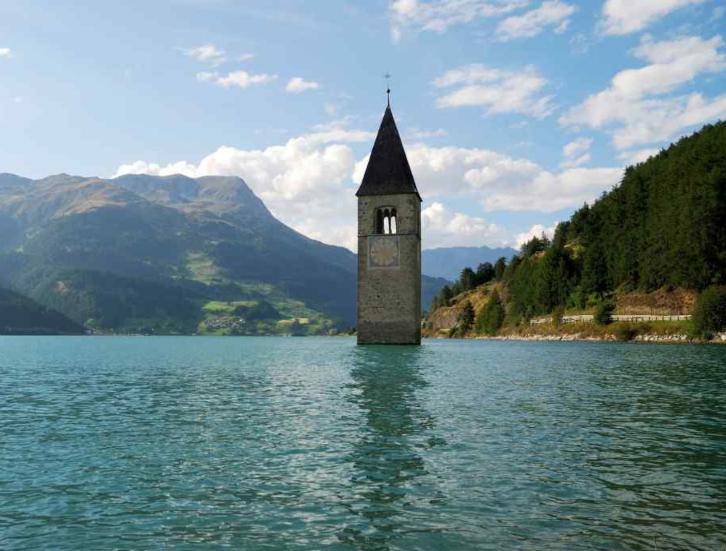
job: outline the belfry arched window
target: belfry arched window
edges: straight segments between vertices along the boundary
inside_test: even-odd
[[[376,210],[376,233],[381,234],[397,234],[397,220],[396,209],[392,207],[384,207]]]

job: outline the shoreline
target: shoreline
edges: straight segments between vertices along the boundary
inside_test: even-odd
[[[424,330],[424,335],[435,338],[455,338],[493,340],[548,341],[617,342],[682,344],[726,344],[726,330],[700,335],[695,334],[691,321],[682,319],[632,321],[628,320],[617,320],[607,324],[598,324],[588,321],[577,323],[565,323],[543,322],[532,324],[505,325],[494,334],[485,334],[472,325],[466,332],[461,331],[458,324],[450,326],[443,324],[448,321],[441,319],[438,326],[429,324]]]
[[[710,340],[706,340],[690,337],[684,334],[668,335],[648,334],[638,335],[629,340],[618,339],[615,335],[594,336],[575,333],[576,334],[543,334],[521,335],[516,334],[488,336],[480,335],[469,337],[426,336],[427,339],[456,340],[480,340],[513,341],[556,342],[596,342],[654,344],[726,344],[726,333],[719,333]]]
[[[527,335],[517,334],[496,335],[492,336],[481,335],[458,337],[451,337],[440,335],[422,335],[422,339],[433,340],[482,340],[507,341],[560,342],[595,342],[655,344],[721,344],[726,345],[726,332],[716,334],[710,341],[691,337],[685,334],[639,334],[628,340],[618,338],[612,334],[607,334],[599,336],[576,333],[548,334],[531,334]],[[189,334],[149,334],[127,333],[56,334],[46,333],[42,334],[22,333],[1,333],[0,337],[213,337],[217,338],[234,337],[270,337],[289,338],[294,337],[289,335],[211,335]],[[356,335],[339,334],[337,335],[313,335],[295,336],[295,338],[314,337],[353,337]]]

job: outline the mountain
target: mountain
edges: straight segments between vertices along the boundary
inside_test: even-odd
[[[457,280],[465,267],[471,267],[475,269],[481,263],[488,262],[493,264],[501,257],[509,259],[516,254],[516,250],[508,247],[500,248],[483,247],[448,247],[422,250],[422,272],[430,276],[442,278],[452,281]]]
[[[726,122],[719,122],[682,139],[648,160],[625,170],[621,183],[590,205],[585,205],[573,214],[570,220],[559,224],[552,240],[534,237],[521,250],[498,275],[499,294],[506,303],[507,322],[514,325],[529,318],[564,310],[572,312],[607,310],[614,306],[624,313],[639,313],[680,314],[692,311],[696,294],[708,287],[726,284]],[[471,291],[470,278],[464,278],[451,288],[444,288],[433,305],[448,307],[457,293]]]
[[[0,335],[38,334],[83,334],[83,327],[58,312],[45,308],[34,301],[10,290],[0,288]]]
[[[0,173],[0,281],[92,329],[104,331],[170,333],[197,332],[259,334],[299,332],[316,333],[355,325],[356,257],[350,251],[307,238],[277,220],[242,179],[231,177],[204,177],[129,175],[110,180],[61,174],[38,180]],[[424,286],[430,298],[442,282],[427,279]],[[260,312],[270,313],[270,317],[260,319]]]

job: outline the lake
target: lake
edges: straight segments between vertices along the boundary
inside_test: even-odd
[[[619,549],[723,549],[726,544],[726,346],[470,341],[426,341],[422,347],[356,347],[352,338],[74,337],[0,337],[0,549],[268,549],[272,550]]]

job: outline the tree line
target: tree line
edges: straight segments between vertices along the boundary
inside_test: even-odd
[[[487,262],[478,265],[476,271],[468,267],[463,269],[458,280],[451,285],[445,285],[434,298],[431,306],[431,310],[444,306],[449,306],[453,298],[463,292],[472,290],[477,287],[494,280],[500,282],[506,268],[506,257],[500,257],[494,264]]]

